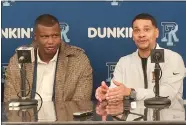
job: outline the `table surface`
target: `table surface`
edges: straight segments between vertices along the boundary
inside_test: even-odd
[[[25,122],[34,124],[38,124],[59,123],[63,124],[71,123],[69,124],[80,123],[86,123],[90,124],[105,123],[104,121],[117,124],[124,123],[128,123],[132,124],[136,123],[156,123],[157,121],[160,123],[181,123],[185,123],[185,108],[182,100],[176,100],[172,101],[170,106],[166,107],[161,107],[153,106],[149,108],[144,106],[144,101],[133,101],[127,100],[115,102],[109,102],[105,101],[101,102],[93,101],[85,101],[78,101],[56,102],[39,102],[37,106],[13,108],[8,106],[8,103],[2,103],[2,123],[5,124],[12,123],[10,124],[17,123],[25,123]],[[88,115],[84,116],[74,116],[75,114],[77,115],[82,112],[87,112],[85,111],[89,111]]]

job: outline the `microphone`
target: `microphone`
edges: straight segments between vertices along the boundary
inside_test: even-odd
[[[23,61],[25,58],[26,57],[22,56],[19,58],[19,61]]]
[[[18,62],[21,63],[32,63],[34,60],[34,49],[35,48],[26,46],[22,46],[18,48],[17,47],[16,51],[18,58]]]
[[[13,109],[12,110],[21,108],[21,106],[24,106],[25,109],[25,105],[27,107],[29,107],[29,105],[37,105],[38,101],[34,99],[31,99],[27,98],[26,87],[26,82],[28,82],[27,77],[26,79],[26,74],[25,63],[32,63],[34,60],[34,48],[32,47],[26,46],[22,46],[18,48],[17,47],[16,51],[18,59],[18,62],[21,63],[20,70],[21,82],[20,89],[21,95],[19,99],[11,99],[9,102],[9,107]],[[28,85],[30,85],[29,82]]]
[[[161,59],[161,54],[158,52],[156,52],[154,56],[155,59],[157,60]]]
[[[162,49],[153,49],[151,52],[151,63],[164,63],[164,50]]]
[[[162,71],[160,66],[159,63],[163,63],[165,62],[164,57],[164,49],[153,49],[151,52],[151,63],[155,63],[154,74],[155,80],[155,84],[154,89],[155,87],[154,91],[155,89],[154,93],[155,91],[155,97],[151,98],[148,98],[144,100],[144,104],[146,108],[147,106],[147,108],[153,106],[159,105],[160,106],[169,106],[171,104],[171,100],[166,97],[163,97],[159,96],[159,80],[160,80],[162,75]]]

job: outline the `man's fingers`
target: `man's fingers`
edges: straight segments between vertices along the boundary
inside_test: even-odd
[[[99,86],[96,90],[95,96],[97,100],[98,99],[99,93]]]
[[[100,101],[101,102],[106,99],[106,95],[107,91],[109,88],[103,80],[101,83],[101,86],[96,89],[96,91],[95,95],[96,99]]]
[[[123,100],[123,96],[119,94],[114,93],[113,95],[106,96],[106,100],[112,102],[119,101]]]
[[[106,90],[101,88],[100,86],[96,91],[95,97],[97,97],[95,98],[101,102],[106,99],[106,93],[107,91]]]
[[[100,92],[103,93],[107,93],[108,90],[103,88],[101,88]]]
[[[108,96],[107,95],[106,100],[111,101],[116,101],[120,100],[121,97],[117,95],[113,95],[115,96]]]
[[[119,98],[110,98],[106,100],[110,103],[116,102],[120,100]]]
[[[101,85],[104,89],[108,89],[109,88],[105,82],[106,81],[102,81],[101,84]]]
[[[98,87],[96,90],[96,94],[95,95],[96,99],[100,101],[101,102],[102,101],[101,98],[101,90],[100,89],[102,88]]]
[[[119,90],[120,92],[121,87],[116,87],[112,88],[110,88],[110,89],[106,91],[108,92],[118,92],[119,94]]]
[[[117,105],[109,105],[105,107],[107,108],[105,109],[117,109],[118,108]]]
[[[102,121],[106,121],[107,117],[106,115],[104,116],[102,116]]]
[[[115,85],[118,86],[122,85],[123,84],[114,80],[112,80]]]
[[[117,96],[119,94],[118,91],[108,91],[106,95],[106,97],[115,96]]]

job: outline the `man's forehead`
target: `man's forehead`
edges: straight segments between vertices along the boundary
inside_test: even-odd
[[[59,24],[55,23],[57,24],[51,25],[46,25],[38,24],[37,27],[40,28],[59,28],[60,27]]]
[[[142,27],[152,27],[153,25],[151,21],[152,20],[139,19],[141,20],[138,20],[134,21],[133,26],[133,28]]]
[[[53,26],[46,26],[39,24],[38,25],[36,29],[36,33],[37,31],[40,32],[46,32],[51,31],[60,32],[60,26],[59,28],[58,24],[56,24]]]

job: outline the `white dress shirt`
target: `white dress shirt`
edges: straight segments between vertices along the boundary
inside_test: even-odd
[[[36,88],[36,92],[39,93],[42,98],[43,101],[50,101],[52,100],[53,90],[55,75],[56,65],[58,54],[59,49],[58,51],[57,49],[57,51],[53,58],[48,62],[50,63],[43,62],[40,58],[38,54],[38,49],[37,52],[37,79]],[[35,99],[39,99],[41,98],[37,95],[36,94]]]
[[[48,102],[44,101],[46,102],[42,103],[41,109],[39,111],[40,106],[39,105],[37,110],[39,110],[38,115],[38,122],[46,122],[51,121],[49,122],[56,121],[56,115],[54,103],[53,101],[46,101]],[[41,103],[40,101],[39,103]]]

